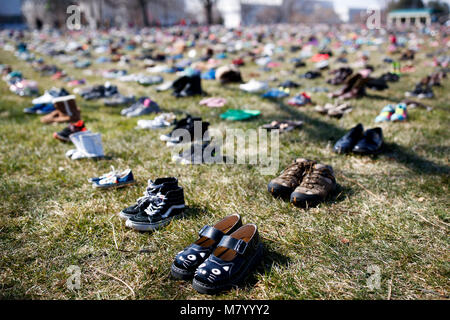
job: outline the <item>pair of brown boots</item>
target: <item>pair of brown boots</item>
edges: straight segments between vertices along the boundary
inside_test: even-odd
[[[278,197],[286,198],[290,197],[290,202],[296,206],[304,208],[317,206],[321,202],[325,200],[336,188],[336,182],[333,170],[331,166],[321,164],[308,159],[298,158],[282,172],[280,176],[270,181],[268,185],[268,190],[273,196]]]
[[[77,106],[74,95],[68,95],[70,96],[59,97],[52,100],[53,104],[56,110],[46,115],[41,118],[41,122],[46,124],[55,123],[62,123],[66,122],[75,123],[81,119],[81,114],[80,110]]]

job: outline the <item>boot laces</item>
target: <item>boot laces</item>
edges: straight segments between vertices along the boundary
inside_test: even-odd
[[[156,194],[150,203],[150,205],[144,210],[147,215],[151,216],[157,213],[163,206],[165,204],[166,196],[165,196],[160,193],[159,193],[157,194]]]
[[[299,164],[296,162],[293,163],[287,167],[283,173],[283,176],[286,178],[295,180],[297,182],[301,181],[303,174],[303,170],[305,166],[303,164]]]

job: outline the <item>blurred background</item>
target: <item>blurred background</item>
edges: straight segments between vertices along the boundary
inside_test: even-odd
[[[85,28],[96,29],[113,27],[117,28],[166,26],[181,25],[203,25],[220,24],[230,28],[248,25],[282,23],[325,23],[329,24],[350,23],[363,23],[367,17],[368,9],[380,10],[382,23],[386,23],[389,19],[389,12],[397,17],[391,17],[395,25],[411,25],[435,23],[448,24],[449,4],[450,0],[431,1],[419,0],[367,0],[363,1],[355,0],[74,0],[2,0],[0,6],[0,27],[5,28],[32,29],[65,28],[65,22],[68,16],[67,9],[69,5],[78,5],[81,13],[81,25]]]

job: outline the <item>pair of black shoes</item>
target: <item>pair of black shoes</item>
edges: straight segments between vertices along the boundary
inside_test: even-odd
[[[209,136],[207,133],[210,123],[201,120],[203,119],[199,117],[193,117],[190,115],[186,115],[188,116],[176,122],[175,126],[169,134],[161,135],[159,140],[166,141],[167,146],[172,146],[177,145],[183,143],[187,143],[197,141],[209,141]]]
[[[238,286],[243,282],[257,264],[261,261],[263,253],[263,248],[256,224],[250,224],[242,225],[241,217],[237,214],[233,214],[224,218],[213,226],[205,226],[200,230],[198,239],[192,244],[177,254],[171,268],[171,272],[172,276],[178,279],[187,280],[193,279],[192,285],[198,292],[208,294],[214,294],[227,289]]]
[[[178,185],[178,180],[172,176],[167,178],[159,178],[154,181],[148,180],[148,186],[143,197],[139,198],[135,204],[122,210],[119,214],[120,217],[126,220],[126,226],[134,229],[138,231],[152,231],[160,228],[168,224],[172,219],[181,217],[185,208],[184,193],[183,188]]]
[[[382,148],[383,144],[383,138],[382,129],[379,127],[371,129],[364,131],[362,124],[358,124],[358,125],[351,129],[348,133],[338,140],[334,146],[333,151],[340,154],[344,154],[352,152],[358,154],[376,154],[380,152]]]

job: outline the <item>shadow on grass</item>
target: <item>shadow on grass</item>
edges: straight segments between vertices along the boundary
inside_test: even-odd
[[[250,288],[254,287],[258,280],[256,276],[258,273],[263,275],[266,274],[270,274],[274,266],[287,266],[291,260],[288,256],[283,255],[276,251],[271,249],[271,247],[277,247],[277,244],[273,241],[264,239],[263,243],[264,247],[263,253],[263,257],[262,261],[258,264],[251,274],[245,280],[240,287],[245,288]],[[271,245],[265,245],[269,243]]]
[[[389,157],[409,168],[417,173],[430,174],[437,174],[448,175],[450,172],[450,166],[437,164],[432,161],[426,159],[419,156],[413,151],[406,148],[395,143],[386,143],[384,146],[384,152],[382,155]]]

